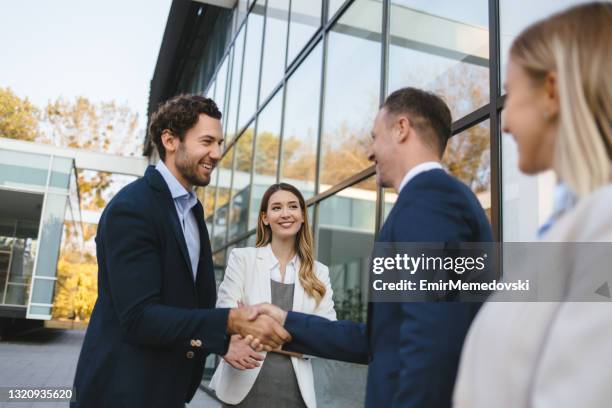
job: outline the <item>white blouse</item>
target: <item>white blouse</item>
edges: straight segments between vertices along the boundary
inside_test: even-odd
[[[270,268],[270,275],[272,280],[280,283],[289,284],[295,284],[297,274],[299,270],[299,258],[297,254],[294,256],[286,266],[284,282],[281,275],[280,267],[280,263],[272,251],[271,244],[269,244],[264,247],[269,253],[267,254],[271,259],[275,261],[274,265]]]

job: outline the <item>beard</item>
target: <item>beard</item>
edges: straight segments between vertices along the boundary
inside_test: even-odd
[[[203,187],[208,185],[210,182],[210,177],[204,176],[200,176],[198,172],[199,163],[199,159],[191,156],[189,154],[182,143],[179,143],[175,160],[175,166],[182,176],[186,180],[191,184],[195,186],[199,186]]]

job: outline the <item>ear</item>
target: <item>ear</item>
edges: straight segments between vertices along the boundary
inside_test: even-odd
[[[558,77],[556,72],[552,71],[548,72],[544,81],[544,91],[546,102],[546,107],[547,111],[545,113],[546,117],[555,118],[558,114],[560,109],[560,105],[558,83]]]
[[[407,140],[409,136],[412,131],[412,127],[410,121],[407,117],[402,115],[403,116],[399,116],[395,124],[393,132],[393,137],[397,143],[403,143]]]
[[[166,129],[162,132],[161,136],[161,140],[166,152],[170,152],[174,153],[178,147],[179,139],[173,135],[173,134],[170,130]]]
[[[265,226],[269,225],[269,223],[268,218],[266,213],[263,213],[262,216],[262,220]]]

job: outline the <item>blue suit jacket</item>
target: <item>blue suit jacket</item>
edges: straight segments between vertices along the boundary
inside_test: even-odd
[[[369,365],[365,407],[447,408],[451,406],[451,398],[463,341],[470,324],[478,310],[480,303],[408,302],[403,303],[369,303],[367,324],[345,321],[332,322],[319,317],[292,312],[287,315],[285,327],[293,335],[293,341],[285,347],[290,350],[327,358]],[[491,228],[480,204],[468,187],[441,170],[431,170],[417,175],[404,187],[380,232],[378,242],[492,242]]]
[[[208,233],[204,222],[202,207],[199,202],[193,209],[200,231],[201,248],[196,281],[194,281],[186,245],[172,198],[165,182],[157,170],[150,166],[143,177],[125,187],[111,200],[101,217],[96,238],[98,263],[98,297],[91,318],[78,363],[74,384],[76,397],[73,407],[183,407],[185,402],[191,400],[201,380],[206,356],[211,353],[225,354],[229,343],[226,334],[228,309],[214,309],[216,300],[216,288]]]

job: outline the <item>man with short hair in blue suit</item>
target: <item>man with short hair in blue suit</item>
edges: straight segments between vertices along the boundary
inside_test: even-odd
[[[98,295],[78,362],[74,385],[75,391],[74,407],[156,407],[165,408],[182,407],[191,400],[201,381],[206,357],[212,353],[223,355],[227,352],[230,334],[259,337],[267,349],[277,348],[290,338],[287,332],[270,317],[251,319],[253,308],[215,309],[216,289],[210,244],[202,207],[195,194],[194,187],[209,185],[212,171],[220,158],[220,148],[223,138],[220,121],[221,114],[212,100],[196,95],[181,95],[165,102],[151,118],[150,135],[162,160],[155,166],[150,166],[143,177],[125,187],[111,200],[101,216],[96,237],[98,265]]]
[[[402,303],[368,303],[368,325],[349,321],[332,322],[319,317],[292,312],[287,313],[270,305],[258,306],[257,313],[270,315],[282,323],[292,336],[292,342],[285,345],[285,349],[326,358],[369,365],[365,407],[449,408],[463,340],[479,307],[479,303],[407,302]],[[392,93],[383,104],[374,122],[369,158],[376,166],[377,182],[383,187],[392,187],[400,194],[380,231],[377,242],[449,243],[493,241],[490,225],[478,200],[469,188],[443,170],[440,161],[451,133],[451,114],[445,103],[438,96],[413,88],[404,88]]]

